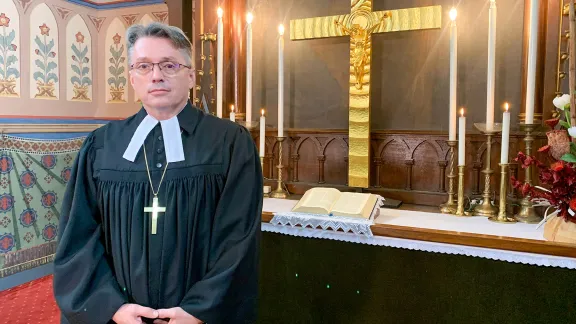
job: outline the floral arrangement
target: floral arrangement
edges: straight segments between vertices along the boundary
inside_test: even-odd
[[[553,102],[560,113],[558,118],[550,119],[545,122],[552,129],[547,132],[548,144],[540,148],[537,152],[549,154],[553,163],[544,163],[533,156],[528,156],[520,152],[515,160],[521,164],[522,168],[533,166],[538,167],[540,183],[548,188],[526,184],[512,177],[512,183],[515,188],[519,189],[524,196],[530,196],[532,200],[545,200],[556,209],[558,217],[576,224],[576,144],[572,139],[576,138],[576,125],[572,125],[570,118],[570,96],[568,94],[555,98]],[[564,114],[565,120],[561,120]],[[561,128],[557,129],[558,124]]]
[[[74,86],[73,92],[74,90],[75,96],[71,99],[76,100],[90,100],[88,96],[88,88],[92,83],[89,74],[90,69],[89,62],[89,57],[87,57],[88,51],[88,45],[83,46],[85,37],[80,31],[75,36],[77,45],[73,43],[71,47],[73,52],[72,59],[74,63],[70,64],[75,75],[71,77],[71,81]]]
[[[16,33],[14,29],[7,29],[10,25],[10,18],[5,15],[5,13],[0,13],[0,70],[0,95],[18,96],[18,95],[15,91],[16,83],[16,79],[20,77],[20,73],[16,64],[18,60],[17,56],[12,53],[17,51],[17,45],[13,43],[16,37]]]

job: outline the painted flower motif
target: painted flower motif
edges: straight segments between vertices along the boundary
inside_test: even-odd
[[[0,27],[9,27],[10,18],[9,18],[4,14],[6,13],[1,13],[0,16]]]
[[[45,35],[49,36],[49,33],[50,29],[46,24],[45,22],[43,25],[39,26],[41,33],[41,35]]]
[[[553,103],[556,108],[562,110],[564,110],[567,105],[569,105],[570,101],[570,96],[571,95],[567,94],[562,95],[562,96],[554,98]]]
[[[113,36],[114,45],[115,44],[120,44],[121,37],[117,32],[115,36]]]
[[[576,138],[576,126],[574,126],[568,129],[569,136],[570,135],[572,137]]]
[[[17,45],[15,44],[11,44],[12,51],[16,51],[17,49]]]
[[[50,52],[49,54],[49,58],[50,57],[54,58],[56,55],[56,53],[54,52]]]
[[[39,49],[35,49],[35,54],[39,55],[40,52]]]
[[[85,36],[80,32],[79,32],[75,35],[76,39],[76,42],[80,43],[84,43],[84,40]]]

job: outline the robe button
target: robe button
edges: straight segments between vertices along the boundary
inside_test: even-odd
[[[157,149],[157,153],[160,154],[163,152],[162,148],[158,148],[160,149]]]
[[[160,135],[158,138],[159,141],[162,141],[163,139],[162,135],[161,137]]]
[[[162,163],[157,163],[156,166],[157,168],[161,168],[162,167]]]

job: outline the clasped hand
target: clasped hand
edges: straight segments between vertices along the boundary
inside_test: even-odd
[[[135,304],[123,304],[114,315],[112,319],[116,324],[143,324],[142,317],[153,319],[155,324],[201,324],[202,322],[179,307],[155,310],[151,308],[142,306]]]

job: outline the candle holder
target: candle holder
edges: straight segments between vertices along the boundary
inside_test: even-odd
[[[282,171],[284,167],[282,164],[282,159],[283,151],[282,144],[286,137],[277,137],[277,140],[279,144],[279,163],[277,167],[278,169],[278,173],[277,188],[271,193],[271,197],[274,198],[284,199],[288,198],[289,194],[286,190],[283,189],[282,172]]]
[[[458,176],[459,180],[458,185],[458,191],[457,206],[456,210],[454,214],[458,216],[468,216],[472,215],[468,212],[464,210],[464,172],[465,166],[463,165],[459,165],[458,168]]]
[[[499,211],[497,216],[494,216],[487,218],[491,221],[501,223],[507,223],[509,224],[517,222],[515,218],[509,217],[506,210],[507,197],[508,177],[509,179],[508,172],[509,164],[500,164],[501,171],[500,188]]]
[[[513,217],[518,221],[525,223],[539,223],[542,219],[542,217],[538,216],[534,209],[532,202],[531,203],[530,198],[527,194],[520,202],[521,208],[518,214]],[[530,156],[532,152],[532,143],[534,140],[532,133],[537,130],[540,126],[540,124],[524,124],[520,123],[520,130],[526,133],[525,138],[524,137],[526,155]],[[532,166],[530,166],[525,169],[525,183],[532,185]]]
[[[481,171],[484,175],[484,190],[482,196],[482,204],[475,207],[474,212],[476,215],[492,217],[497,215],[499,209],[491,204],[491,177],[494,172],[491,168],[491,147],[492,137],[502,131],[502,124],[494,123],[492,128],[488,129],[486,124],[482,123],[475,123],[474,125],[478,131],[487,136],[486,147],[486,165],[485,169]]]
[[[456,213],[457,205],[456,201],[454,199],[455,194],[454,187],[454,180],[457,176],[454,171],[454,158],[455,154],[454,153],[456,146],[458,142],[455,140],[449,140],[447,142],[450,148],[449,172],[448,177],[449,181],[448,192],[448,201],[445,203],[440,205],[440,212],[448,214],[452,214]]]

